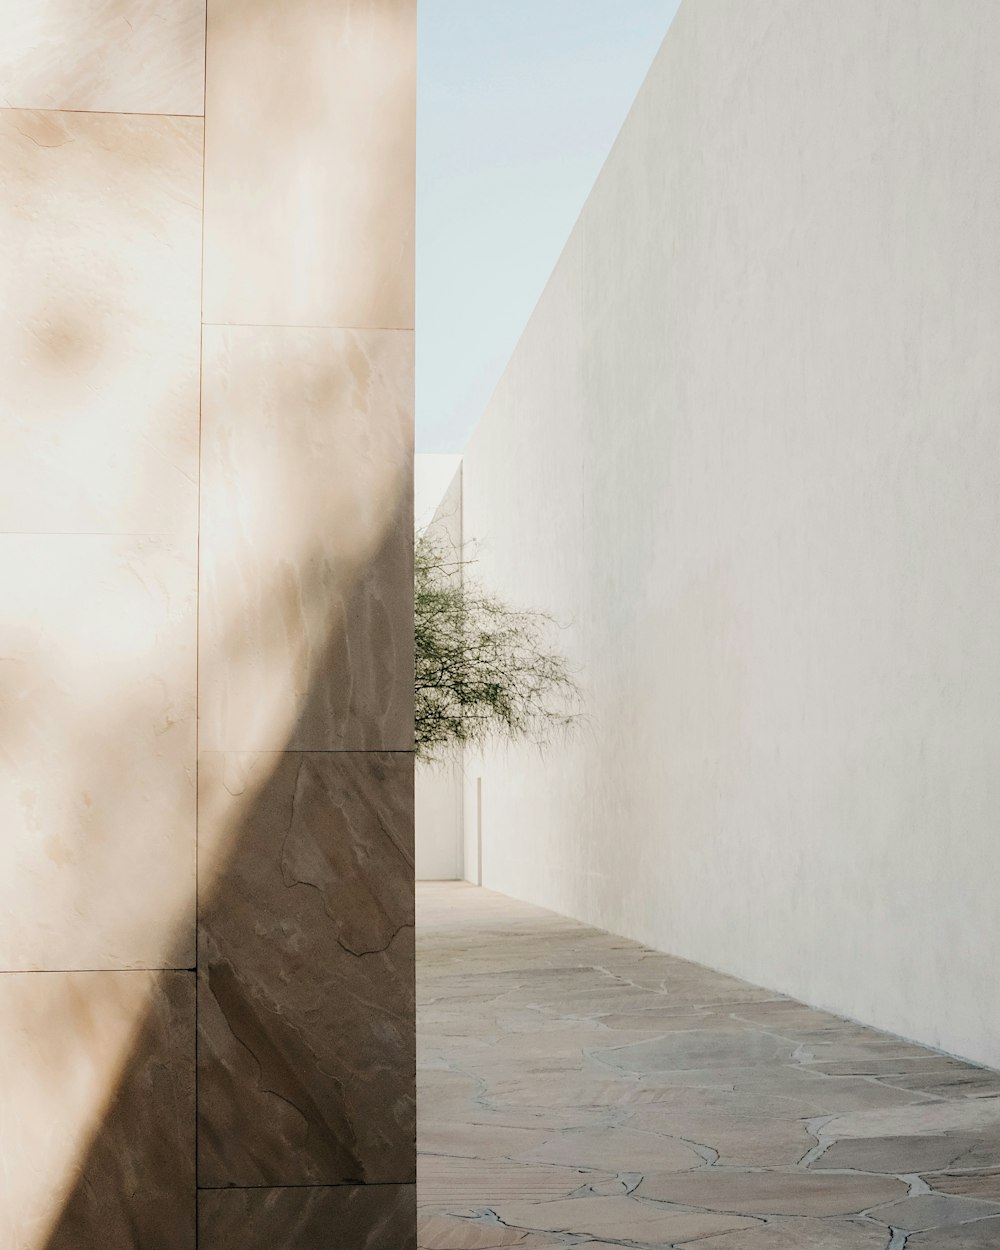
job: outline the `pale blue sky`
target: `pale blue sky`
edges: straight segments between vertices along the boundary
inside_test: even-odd
[[[554,265],[677,8],[680,0],[419,0],[417,250],[417,449],[424,452],[460,452],[479,418]]]

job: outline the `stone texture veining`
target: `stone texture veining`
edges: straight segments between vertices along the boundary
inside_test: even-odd
[[[424,1250],[550,1250],[573,1246],[654,1250],[992,1250],[1000,1244],[1000,1073],[974,1067],[559,916],[462,883],[418,885],[419,1246]],[[944,1088],[940,1079],[947,1074],[971,1078]]]
[[[194,543],[197,523],[201,234],[202,121],[185,118],[121,116],[0,109],[0,161],[5,175],[0,207],[0,417],[5,450],[0,462],[0,531],[170,534]],[[1,45],[6,48],[10,30],[5,25]],[[17,5],[26,14],[35,5]]]
[[[337,753],[230,756],[209,753],[201,758],[201,861],[199,1105],[200,1183],[206,1186],[404,1184],[413,1182],[413,1048],[412,758],[407,754]]]
[[[273,327],[205,327],[202,500],[201,747],[228,750],[410,749],[412,742],[412,332]]]
[[[13,108],[84,110],[140,114],[203,114],[204,105],[205,0],[30,0],[0,0],[0,105]]]
[[[199,672],[199,1170],[201,1247],[413,1250],[415,1242],[412,770],[412,499],[415,0],[285,0],[279,5],[210,0],[207,13]]]
[[[0,635],[0,971],[186,967],[194,965],[195,799],[195,569],[193,553],[179,552],[169,540],[137,537],[0,534],[0,582],[5,590]]]
[[[298,1189],[230,1189],[222,1191],[202,1191],[199,1198],[200,1250],[277,1250],[277,1246],[297,1250],[404,1250],[412,1241],[415,1212],[415,1186],[411,1184],[373,1187],[345,1186]]]
[[[209,322],[412,328],[414,289],[413,238],[415,145],[415,0],[346,0],[321,6],[306,0],[248,5],[241,0],[209,0],[207,114],[205,319]]]
[[[0,644],[0,1245],[5,1250],[185,1250],[213,1246],[413,1250],[415,1231],[411,702],[414,0],[343,0],[262,5],[213,0],[209,60],[212,149],[204,161],[206,0],[0,0],[0,374],[4,456],[0,465],[0,573],[6,596]],[[201,865],[196,874],[196,687],[201,668],[202,745],[222,750],[201,760]],[[196,994],[201,993],[201,1102],[196,1108]],[[202,900],[201,982],[195,971],[196,875]],[[203,178],[211,201],[204,232]],[[203,321],[245,323],[225,331]]]
[[[3,1168],[0,1183],[0,1244],[7,1250],[77,1250],[98,1245],[118,1248],[194,1250],[194,1035],[195,989],[193,972],[74,972],[0,975],[0,1125],[2,1129]]]

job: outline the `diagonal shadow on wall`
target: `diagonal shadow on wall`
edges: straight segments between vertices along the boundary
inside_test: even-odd
[[[200,773],[199,960],[197,971],[183,965],[185,942],[179,940],[177,967],[159,971],[50,974],[141,982],[142,1022],[47,1244],[48,1250],[79,1250],[96,1245],[133,1250],[180,1250],[197,1245],[196,1180],[200,1181],[201,1247],[409,1246],[415,1243],[415,1165],[413,945],[412,751],[391,750],[202,754]],[[355,579],[340,618],[372,630],[385,667],[368,693],[377,705],[411,690],[412,650],[392,651],[392,638],[378,636],[386,603],[373,593],[372,576],[389,589],[390,609],[410,623],[412,505],[402,497],[377,553]],[[343,640],[333,628],[289,740],[329,706],[331,680],[343,682]],[[197,1069],[192,1040],[198,1020]]]

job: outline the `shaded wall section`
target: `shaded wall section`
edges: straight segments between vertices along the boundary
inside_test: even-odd
[[[515,753],[483,763],[484,885],[964,1056],[1000,1065],[998,1004],[983,978],[1000,951],[995,883],[1000,873],[1000,719],[1000,563],[998,211],[1000,207],[1000,10],[989,0],[848,0],[835,6],[786,0],[685,0],[464,460],[465,536],[479,543],[480,568],[499,593],[569,621],[564,643],[582,667],[589,722],[565,751]]]
[[[406,0],[341,0],[337,3],[117,0],[101,6],[0,0],[0,147],[6,176],[0,200],[0,408],[5,452],[0,469],[0,814],[0,1115],[5,1163],[0,1189],[0,1243],[12,1250],[115,1248],[414,1245],[412,698],[412,493],[414,5]]]

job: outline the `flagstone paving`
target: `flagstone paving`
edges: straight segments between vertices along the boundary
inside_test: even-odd
[[[956,1060],[570,920],[459,882],[418,886],[418,1244],[422,1250],[552,1250],[573,1246],[612,1250],[1000,1250],[1000,1074]]]

